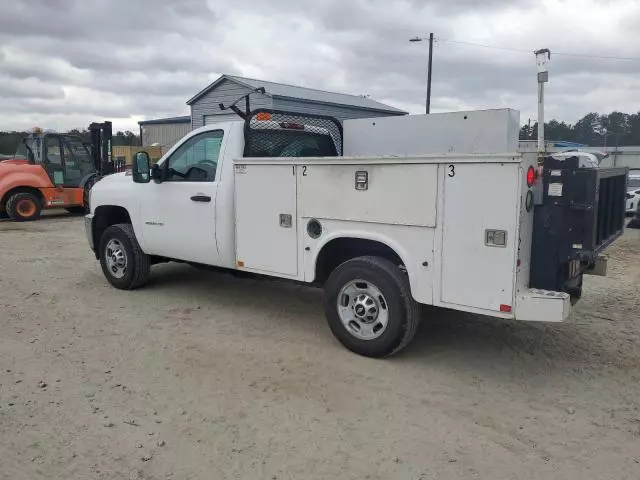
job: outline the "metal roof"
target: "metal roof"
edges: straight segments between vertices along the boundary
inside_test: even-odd
[[[172,117],[160,119],[147,120],[138,122],[139,125],[167,124],[187,123],[191,123],[191,116],[181,116],[177,117]]]
[[[266,94],[275,97],[303,100],[307,102],[337,105],[342,105],[359,109],[370,110],[400,114],[406,114],[407,112],[361,96],[337,93],[285,84],[242,77],[225,74],[187,101],[187,105],[190,105],[196,101],[208,92],[216,87],[225,80],[230,81],[251,89],[255,89],[261,87],[265,88]]]

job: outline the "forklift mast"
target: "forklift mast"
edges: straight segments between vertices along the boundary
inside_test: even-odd
[[[115,172],[112,156],[112,124],[109,120],[102,123],[91,123],[89,127],[90,135],[90,147],[92,160],[99,176],[104,176]]]

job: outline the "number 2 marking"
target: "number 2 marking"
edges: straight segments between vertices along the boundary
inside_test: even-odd
[[[455,175],[455,166],[451,164],[448,166],[449,170],[448,177],[454,177]]]
[[[303,166],[302,169],[302,176],[307,176],[307,166]],[[295,176],[296,172],[296,165],[292,166],[293,175]]]

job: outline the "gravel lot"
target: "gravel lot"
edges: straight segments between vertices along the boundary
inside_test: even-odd
[[[508,323],[460,313],[431,310],[415,341],[403,354],[388,360],[370,360],[350,354],[332,336],[322,314],[321,291],[272,281],[238,278],[229,274],[202,272],[178,263],[154,267],[151,284],[139,291],[122,292],[109,287],[87,246],[81,217],[50,216],[32,224],[0,223],[0,478],[9,480],[56,479],[476,479],[640,479],[640,230],[629,230],[610,250],[610,277],[587,277],[585,292],[571,323],[555,325]]]

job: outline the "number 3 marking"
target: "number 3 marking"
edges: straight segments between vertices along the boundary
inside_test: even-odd
[[[455,166],[451,164],[448,166],[449,170],[448,177],[454,177],[455,175]]]

